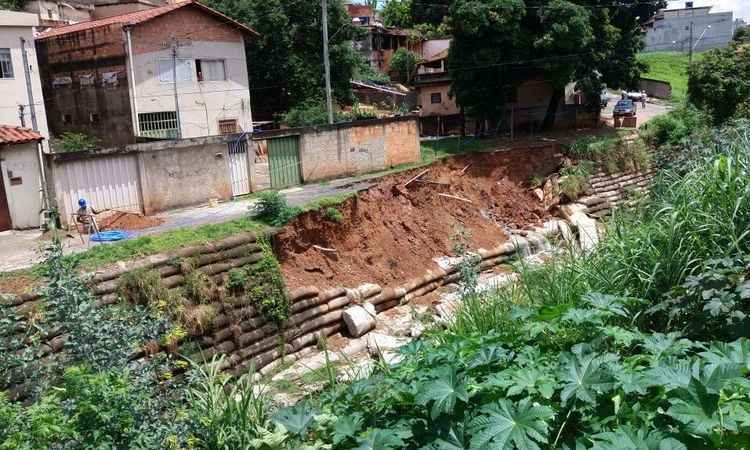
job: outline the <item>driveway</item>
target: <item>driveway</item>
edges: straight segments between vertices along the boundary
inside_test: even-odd
[[[674,108],[668,103],[658,99],[649,99],[644,109],[639,102],[636,115],[637,119],[637,126],[644,124],[656,117],[663,115],[671,111]],[[614,126],[613,113],[614,106],[620,98],[620,96],[612,93],[609,93],[610,100],[606,108],[603,109],[601,114],[604,121],[610,126]]]

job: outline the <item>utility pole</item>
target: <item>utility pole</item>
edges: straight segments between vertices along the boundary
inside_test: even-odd
[[[173,88],[177,128],[177,140],[182,138],[180,114],[178,95],[177,63],[178,49],[179,47],[191,45],[189,43],[185,44],[180,43],[179,39],[172,35],[170,38],[170,45],[171,49],[173,66],[172,70],[173,76]]]
[[[321,0],[322,12],[323,43],[323,49],[324,65],[326,89],[326,102],[328,118],[328,124],[334,124],[333,116],[331,87],[329,54],[328,41],[327,7],[326,0]]]
[[[689,66],[692,62],[693,56],[693,32],[694,22],[692,21],[690,22],[689,31]]]
[[[38,131],[38,126],[35,111],[33,93],[27,53],[25,46],[26,40],[21,37],[21,47],[22,59],[24,66],[24,71],[27,91],[27,95],[29,103],[29,110],[31,119],[32,127],[33,131]]]

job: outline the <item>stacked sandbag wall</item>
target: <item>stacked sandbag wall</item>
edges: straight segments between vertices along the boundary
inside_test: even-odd
[[[217,355],[225,355],[222,369],[236,376],[248,371],[251,366],[265,374],[285,359],[295,359],[302,356],[323,339],[340,332],[344,326],[342,315],[346,308],[353,304],[372,303],[378,313],[429,293],[442,286],[459,281],[458,267],[454,265],[446,269],[436,268],[395,287],[383,287],[373,284],[364,284],[356,288],[339,287],[323,290],[313,287],[303,287],[289,293],[290,314],[283,328],[279,328],[245,299],[229,296],[211,305],[216,310],[210,325],[202,329],[195,329],[180,344],[181,348],[170,351],[198,348],[190,357],[196,361],[208,360]],[[118,298],[117,290],[120,277],[129,271],[141,269],[157,270],[165,286],[172,289],[178,288],[184,279],[179,260],[190,257],[192,270],[198,270],[220,282],[225,273],[231,269],[254,263],[263,257],[262,250],[253,233],[245,233],[211,244],[187,248],[122,264],[116,268],[96,273],[91,278],[91,287],[102,305],[114,303]],[[480,249],[477,253],[481,259],[480,268],[486,270],[509,261],[517,255],[527,255],[546,247],[546,239],[541,233],[527,232],[525,237],[519,235],[491,250]],[[63,331],[50,339],[50,354],[61,350],[65,335]],[[27,297],[15,304],[15,308],[24,308],[43,300],[37,295]],[[148,353],[143,348],[134,358],[146,357]]]
[[[656,169],[650,169],[609,174],[601,172],[589,179],[590,188],[583,197],[577,199],[576,202],[583,204],[587,207],[586,213],[593,218],[601,218],[611,214],[614,209],[622,204],[626,205],[635,200],[635,197],[645,195],[656,174]]]

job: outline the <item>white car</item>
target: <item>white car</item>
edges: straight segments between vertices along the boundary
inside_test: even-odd
[[[625,98],[635,101],[640,102],[647,100],[647,94],[640,92],[635,91],[631,92],[623,91]]]

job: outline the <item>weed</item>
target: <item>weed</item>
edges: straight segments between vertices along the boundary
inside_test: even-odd
[[[156,306],[166,301],[169,297],[169,291],[163,284],[160,273],[157,270],[142,268],[126,272],[120,276],[118,283],[118,293],[120,298],[130,303],[136,305]]]
[[[284,280],[280,270],[280,266],[267,242],[262,242],[263,256],[261,260],[247,268],[248,280],[248,286],[246,294],[251,303],[260,309],[261,313],[269,320],[281,328],[288,319],[290,312],[290,303],[286,291]]]
[[[194,269],[184,276],[182,291],[188,300],[196,304],[207,304],[218,299],[218,292],[217,287],[212,278],[200,270]]]
[[[228,291],[236,295],[242,293],[244,290],[249,278],[247,272],[246,268],[232,268],[227,272],[226,286]]]
[[[331,207],[326,208],[326,209],[324,213],[324,217],[329,220],[337,223],[341,223],[343,220],[343,214],[338,209]]]
[[[559,182],[559,186],[562,194],[572,201],[575,200],[583,194],[589,187],[590,170],[586,164],[581,163],[575,166],[571,166],[564,168],[561,172],[561,176]]]

